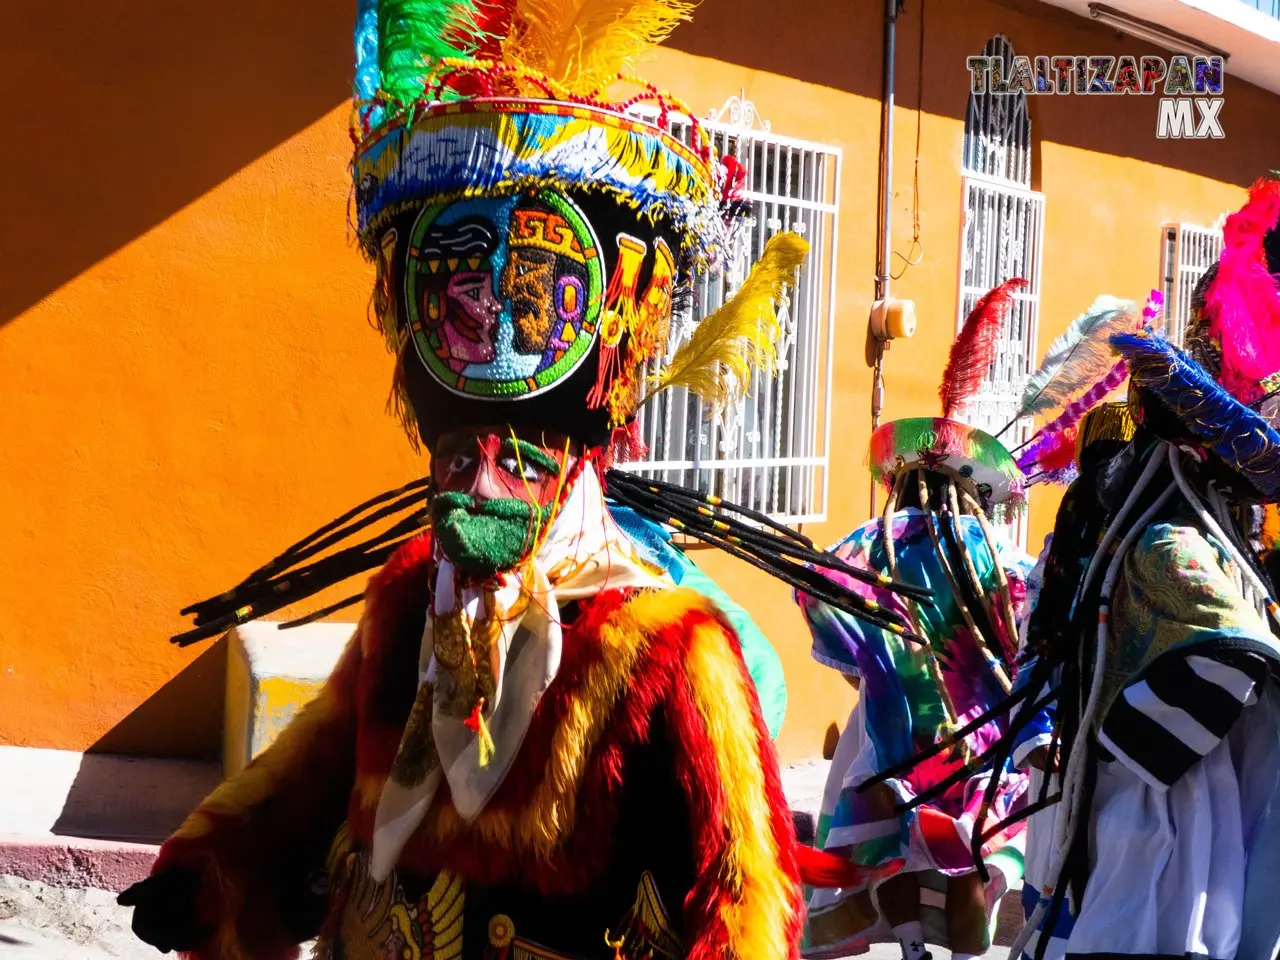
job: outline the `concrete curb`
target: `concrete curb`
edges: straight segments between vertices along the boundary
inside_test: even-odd
[[[154,845],[114,841],[56,837],[38,838],[0,835],[0,875],[9,875],[55,887],[68,888],[90,887],[118,892],[148,875],[160,848]]]

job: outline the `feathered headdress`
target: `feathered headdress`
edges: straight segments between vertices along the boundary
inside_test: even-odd
[[[746,393],[752,367],[771,375],[776,365],[776,343],[780,332],[777,317],[777,306],[808,252],[809,244],[794,233],[780,233],[769,239],[760,259],[738,291],[715,313],[699,322],[689,339],[677,349],[671,361],[651,379],[650,397],[667,388],[686,387],[713,407],[733,404]]]
[[[1158,336],[1145,332],[1118,335],[1111,340],[1125,359],[1134,387],[1159,399],[1178,419],[1187,435],[1248,481],[1265,496],[1272,500],[1280,498],[1280,436],[1266,419],[1242,403],[1182,351]]]
[[[1098,298],[1091,307],[1072,322],[1068,327],[1049,347],[1038,370],[1030,377],[1024,390],[1018,413],[1011,419],[1019,419],[1033,415],[1051,419],[1060,413],[1071,400],[1105,377],[1115,363],[1115,353],[1109,342],[1110,335],[1135,329],[1140,324],[1135,302],[1104,295]]]
[[[1113,334],[1135,330],[1139,322],[1135,315],[1136,303],[1103,295],[1049,346],[1040,368],[1030,377],[1018,411],[1009,424],[1029,415],[1052,416],[1019,451],[1018,465],[1029,477],[1029,483],[1069,483],[1074,474],[1063,461],[1075,446],[1075,429],[1079,422],[1125,382],[1128,375],[1123,359],[1117,360],[1110,338]],[[1163,295],[1152,289],[1141,315],[1141,323],[1150,325],[1161,312]]]
[[[922,467],[952,471],[971,482],[988,512],[1014,513],[1023,506],[1025,478],[1009,451],[992,435],[954,419],[964,403],[979,390],[995,359],[1003,323],[1013,307],[1015,293],[1028,286],[1024,278],[1012,278],[984,294],[970,311],[950,351],[939,391],[943,409],[943,417],[910,418],[883,424],[872,434],[869,461],[873,477],[890,489],[901,470]]]
[[[950,352],[939,393],[942,401],[944,417],[950,418],[956,415],[964,401],[978,391],[995,358],[1002,326],[1013,307],[1015,292],[1025,289],[1028,283],[1025,279],[1015,277],[991,290],[980,299],[968,316]]]
[[[1227,218],[1224,230],[1224,245],[1214,278],[1204,296],[1209,332],[1221,352],[1220,382],[1243,403],[1251,403],[1275,386],[1262,386],[1280,374],[1280,293],[1276,277],[1269,268],[1264,250],[1264,238],[1280,221],[1280,180],[1262,178],[1251,187],[1247,205]]]
[[[630,76],[634,63],[692,13],[691,0],[361,0],[357,18],[353,177],[360,244],[379,269],[374,308],[389,347],[399,355],[392,403],[409,430],[432,442],[424,410],[435,420],[456,422],[466,404],[514,403],[574,383],[558,400],[523,405],[520,415],[594,445],[602,431],[624,428],[644,394],[643,367],[666,357],[670,315],[693,276],[716,267],[748,205],[742,197],[747,170],[732,157],[719,162],[696,120],[689,115],[689,144],[671,134],[671,117],[690,112],[674,97]],[[755,368],[773,371],[779,327],[775,313],[808,248],[798,235],[773,236],[747,280],[720,310],[699,322],[693,335],[649,381],[650,393],[683,385],[715,407],[741,397]],[[414,400],[412,378],[419,357],[432,375]],[[614,82],[627,82],[639,91],[620,102],[608,98]],[[473,299],[458,305],[456,285],[468,286]],[[518,339],[488,329],[516,325]],[[458,323],[470,330],[459,342]],[[632,108],[650,106],[643,118]]]
[[[679,23],[689,19],[697,3],[680,0],[518,0],[513,4],[514,26],[501,46],[502,60],[539,73],[559,83],[573,95],[598,94],[633,67],[636,60],[653,47],[661,43]]]

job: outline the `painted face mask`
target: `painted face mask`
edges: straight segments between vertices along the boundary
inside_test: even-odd
[[[536,442],[521,437],[504,427],[481,427],[458,430],[441,438],[433,459],[433,477],[438,491],[432,503],[433,530],[442,551],[463,573],[480,580],[514,568],[531,553],[553,517],[557,497],[562,491],[565,473],[573,463],[567,440],[539,434]]]

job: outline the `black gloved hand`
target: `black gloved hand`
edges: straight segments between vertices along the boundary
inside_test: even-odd
[[[213,932],[214,926],[197,921],[197,900],[202,878],[196,871],[181,866],[165,870],[129,887],[117,897],[119,905],[135,907],[131,928],[137,937],[163,953],[191,951],[201,946]]]

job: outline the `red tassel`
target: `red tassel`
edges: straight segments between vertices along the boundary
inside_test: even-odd
[[[630,423],[613,431],[614,457],[622,462],[636,462],[646,460],[648,453],[648,447],[643,438],[639,421],[633,419]]]
[[[483,706],[483,699],[477,701],[469,715],[464,722],[465,726],[477,734],[481,731],[482,721],[481,713]]]
[[[967,318],[951,350],[939,393],[943,406],[943,415],[949,419],[956,414],[963,402],[979,390],[994,360],[1002,326],[1014,303],[1014,293],[1028,287],[1028,280],[1015,277],[990,291],[979,300]]]

